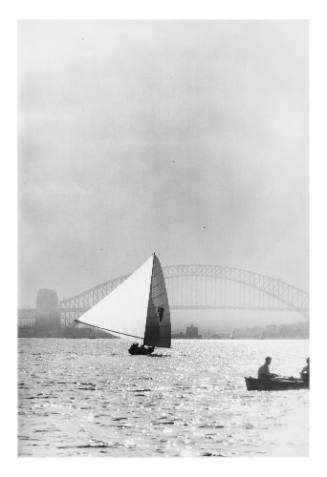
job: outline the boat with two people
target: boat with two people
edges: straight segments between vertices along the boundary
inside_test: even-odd
[[[130,354],[135,355],[147,355],[151,354],[154,350],[155,346],[150,346],[140,345],[137,343],[133,343],[128,350]]]
[[[272,358],[270,357],[266,357],[265,362],[258,370],[258,378],[249,377],[245,377],[246,386],[249,391],[255,390],[264,391],[282,390],[301,389],[309,389],[309,358],[307,358],[307,364],[300,373],[300,378],[296,378],[292,376],[288,377],[278,375],[270,372],[269,368]]]
[[[158,258],[154,252],[142,265],[116,288],[82,315],[75,322],[97,328],[120,338],[125,338],[134,342],[128,350],[131,355],[148,355],[154,352],[155,347],[171,348],[171,329],[170,312],[167,292],[162,268]]]
[[[252,390],[263,391],[273,391],[299,389],[309,389],[309,382],[299,378],[291,377],[284,377],[280,376],[275,378],[267,379],[261,379],[250,377],[245,377],[246,386],[248,391],[254,391]]]

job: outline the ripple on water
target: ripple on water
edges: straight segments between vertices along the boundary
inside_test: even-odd
[[[180,341],[173,343],[174,349],[160,356],[143,357],[137,360],[127,354],[126,345],[122,340],[55,340],[21,339],[19,343],[19,455],[50,456],[102,455],[107,456],[201,456],[205,457],[283,455],[308,455],[308,392],[252,393],[246,391],[243,375],[255,373],[256,368],[268,351],[273,357],[277,371],[283,371],[286,362],[289,369],[284,373],[295,374],[306,358],[308,345],[306,341],[271,342],[261,341]]]

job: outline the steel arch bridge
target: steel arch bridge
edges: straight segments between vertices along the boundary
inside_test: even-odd
[[[308,293],[281,280],[251,271],[232,267],[215,265],[194,265],[175,265],[163,267],[171,309],[197,309],[252,310],[287,311],[297,312],[308,319],[309,316],[309,297]],[[125,275],[100,284],[75,296],[61,300],[59,306],[66,325],[79,316],[102,299],[126,279],[130,275]]]

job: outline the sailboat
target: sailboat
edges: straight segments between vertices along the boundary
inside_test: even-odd
[[[143,264],[122,283],[104,298],[75,321],[90,326],[95,327],[118,337],[136,341],[129,349],[130,354],[150,354],[156,347],[171,348],[171,328],[169,304],[162,268],[158,257],[153,253]],[[138,346],[141,341],[142,345]]]

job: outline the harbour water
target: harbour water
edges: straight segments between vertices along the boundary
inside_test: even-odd
[[[308,340],[175,340],[172,349],[157,349],[153,356],[130,356],[127,351],[129,343],[123,340],[79,339],[19,339],[19,384],[18,455],[23,456],[116,456],[124,457],[152,456],[244,456],[307,456],[309,451],[309,390],[299,390],[272,392],[246,391],[244,376],[254,375],[268,354],[272,357],[271,371],[286,375],[298,376],[308,354]]]

